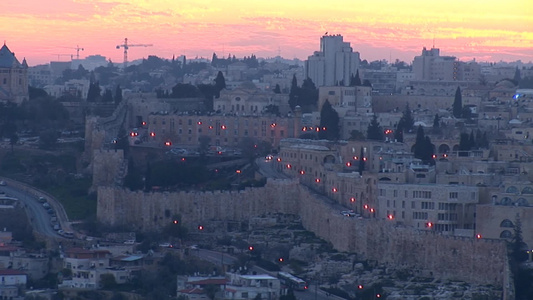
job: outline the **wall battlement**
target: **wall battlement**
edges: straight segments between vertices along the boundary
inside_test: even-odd
[[[269,180],[263,188],[250,188],[237,192],[175,192],[152,193],[136,192],[113,187],[99,187],[98,192],[98,202],[97,215],[99,221],[112,225],[131,225],[135,229],[147,231],[161,228],[169,223],[173,215],[180,215],[182,224],[189,224],[191,228],[208,221],[246,221],[253,217],[271,213],[299,214],[305,228],[331,243],[336,250],[357,253],[361,259],[367,259],[397,267],[403,267],[430,272],[437,278],[461,280],[473,283],[492,284],[502,288],[506,272],[507,254],[505,244],[500,241],[449,236],[408,228],[398,227],[388,220],[347,218],[311,191],[294,180]]]

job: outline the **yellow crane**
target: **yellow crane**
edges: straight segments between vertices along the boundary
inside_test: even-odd
[[[128,38],[124,38],[124,43],[116,46],[116,49],[124,48],[124,60],[123,65],[124,63],[124,69],[126,69],[128,61],[127,55],[129,47],[149,47],[154,45],[152,44],[128,44]]]

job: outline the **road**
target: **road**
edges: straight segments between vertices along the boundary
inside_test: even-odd
[[[265,159],[265,157],[260,157],[255,160],[255,162],[258,167],[258,172],[260,173],[264,176],[268,178],[281,179],[289,179],[290,177],[283,173],[278,171],[276,168],[278,164],[275,157],[269,160]]]
[[[1,186],[1,190],[5,191],[6,195],[16,198],[22,203],[23,203],[26,210],[32,226],[35,231],[46,236],[54,238],[63,238],[51,227],[51,216],[38,200],[38,198],[42,192],[29,186],[6,178],[1,178],[8,184],[5,186]],[[56,213],[58,220],[62,226],[68,222],[66,215],[61,205],[53,200],[47,197],[49,203]]]

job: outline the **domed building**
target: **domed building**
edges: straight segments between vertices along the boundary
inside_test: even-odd
[[[0,49],[0,101],[5,102],[12,102],[19,104],[28,99],[29,95],[28,88],[28,66],[25,59],[20,63],[13,52],[11,52],[5,43]]]

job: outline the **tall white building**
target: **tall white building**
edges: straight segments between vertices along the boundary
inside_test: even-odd
[[[456,57],[450,56],[440,56],[440,50],[436,48],[432,48],[428,50],[424,47],[420,56],[415,56],[413,63],[414,80],[433,81],[479,81],[481,73],[479,65],[475,62],[462,62],[457,60]]]
[[[360,56],[358,52],[354,52],[349,42],[344,42],[342,35],[323,35],[320,40],[320,51],[315,51],[313,55],[309,56],[306,62],[306,77],[310,77],[317,87],[322,86],[332,86],[340,84],[348,86],[350,81],[350,76],[356,74],[360,61]]]

